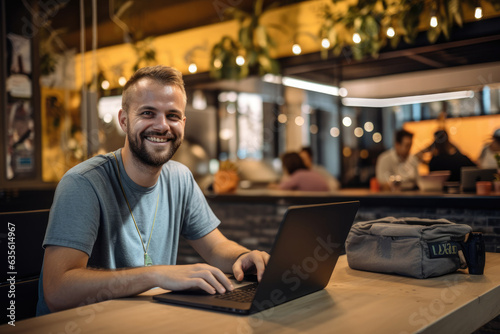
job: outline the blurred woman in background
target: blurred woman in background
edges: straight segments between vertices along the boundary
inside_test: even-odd
[[[286,177],[277,185],[271,186],[271,188],[283,190],[317,191],[329,191],[329,187],[327,182],[321,174],[313,170],[309,170],[298,153],[292,152],[283,155],[281,159],[284,173]]]

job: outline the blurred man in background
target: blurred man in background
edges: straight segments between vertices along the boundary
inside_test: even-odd
[[[418,166],[419,160],[416,156],[410,155],[413,139],[413,134],[403,129],[401,129],[395,133],[395,142],[394,147],[384,152],[378,157],[376,165],[376,177],[378,181],[383,189],[388,189],[396,183],[402,190],[409,190],[415,188],[418,175]]]

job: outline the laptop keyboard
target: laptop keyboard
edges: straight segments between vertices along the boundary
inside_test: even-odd
[[[223,294],[215,295],[215,297],[220,299],[233,301],[240,302],[252,302],[258,285],[257,283],[253,283],[248,285],[232,290],[234,291],[227,292]]]

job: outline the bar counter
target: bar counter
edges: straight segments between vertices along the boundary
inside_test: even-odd
[[[283,215],[287,208],[294,205],[360,200],[360,207],[354,222],[371,220],[390,216],[397,217],[415,217],[433,219],[444,218],[453,222],[470,225],[474,231],[483,233],[487,251],[500,253],[500,195],[480,196],[473,194],[448,194],[436,192],[409,191],[393,192],[372,192],[367,189],[344,189],[337,192],[311,192],[283,191],[263,189],[240,189],[234,193],[228,194],[216,194],[209,192],[204,193],[212,209],[222,222],[219,228],[227,237],[240,243],[252,249],[270,250]],[[178,259],[179,263],[194,263],[202,260],[185,242],[181,242]]]
[[[493,193],[487,196],[477,195],[474,193],[463,193],[451,194],[440,192],[406,191],[393,192],[387,191],[373,192],[368,189],[348,189],[350,188],[332,192],[315,192],[293,191],[286,191],[262,189],[240,189],[233,193],[227,194],[216,194],[209,192],[205,192],[206,197],[212,202],[248,202],[298,205],[303,204],[334,202],[359,200],[362,206],[385,206],[390,203],[391,206],[414,207],[448,207],[484,209],[494,209],[500,207],[500,194]]]

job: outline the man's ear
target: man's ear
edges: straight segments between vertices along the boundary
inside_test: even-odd
[[[120,109],[118,116],[119,124],[122,129],[126,134],[127,132],[127,120],[128,116],[127,112],[122,109]]]

